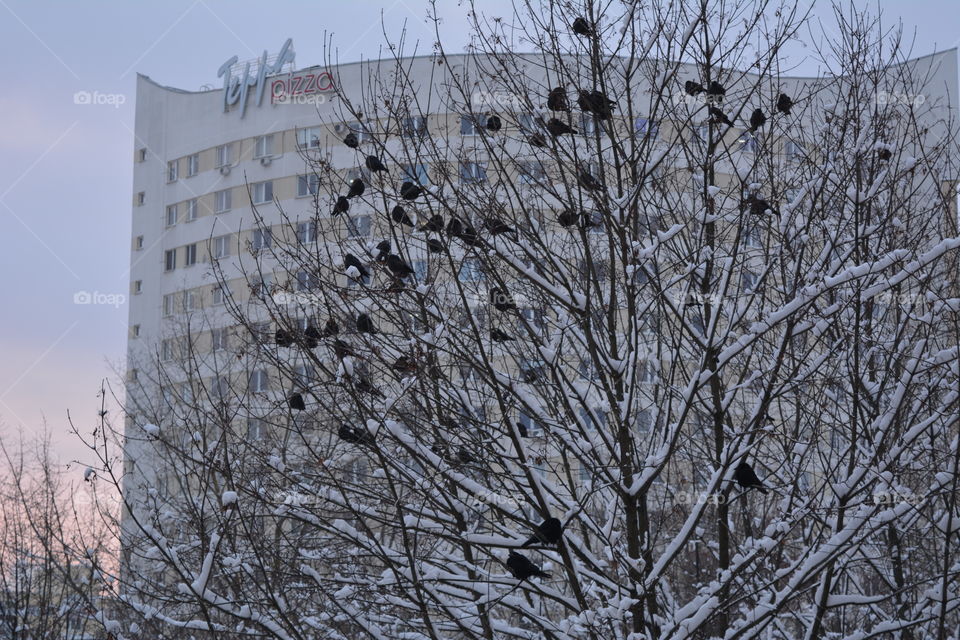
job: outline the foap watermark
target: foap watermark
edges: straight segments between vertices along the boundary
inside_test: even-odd
[[[881,105],[900,105],[917,107],[925,103],[926,99],[925,95],[919,94],[888,92],[881,91],[876,94],[875,99],[876,104]]]
[[[91,292],[85,291],[74,292],[73,299],[74,304],[83,305],[107,305],[117,308],[126,303],[126,295],[119,293],[104,293],[96,291]]]
[[[694,493],[681,491],[674,494],[674,499],[677,504],[706,504],[717,505],[727,503],[728,497],[721,493]]]
[[[488,504],[499,506],[514,507],[521,505],[523,501],[509,495],[505,496],[494,492],[487,491],[475,495],[472,502],[474,506],[482,506]]]
[[[88,91],[82,90],[73,94],[73,102],[77,105],[103,105],[112,106],[117,109],[126,102],[126,96],[121,93],[102,93],[98,91]]]
[[[318,306],[324,303],[324,299],[319,294],[308,292],[281,292],[272,293],[272,299],[275,304],[280,305],[298,304],[304,306]]]
[[[273,97],[273,104],[284,105],[320,105],[325,104],[329,101],[327,95],[318,93],[282,94]]]

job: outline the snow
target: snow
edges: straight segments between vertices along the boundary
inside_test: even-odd
[[[238,500],[238,496],[237,492],[230,490],[223,492],[221,500],[222,506],[227,507],[236,504]]]
[[[160,428],[156,425],[151,423],[146,424],[142,425],[142,429],[148,434],[152,436],[158,436],[160,432]]]

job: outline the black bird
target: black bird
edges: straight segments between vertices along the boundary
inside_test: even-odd
[[[490,300],[496,310],[501,311],[507,311],[517,309],[517,307],[512,298],[499,288],[492,288],[490,291]]]
[[[426,245],[429,252],[434,253],[442,253],[445,251],[445,247],[441,240],[431,238],[426,241]]]
[[[333,318],[329,318],[326,322],[323,330],[320,336],[324,338],[335,336],[339,334],[339,325]]]
[[[463,232],[464,226],[463,221],[455,217],[451,218],[446,227],[446,232],[449,236],[454,237],[459,237]]]
[[[503,342],[512,341],[515,339],[499,329],[493,328],[490,332],[490,336],[493,341],[502,343]]]
[[[314,325],[310,325],[304,330],[305,346],[309,349],[313,349],[317,347],[322,336],[319,330]]]
[[[371,273],[355,255],[349,253],[344,256],[344,268],[347,269],[353,267],[357,269],[362,277],[368,277]]]
[[[386,259],[386,265],[396,278],[402,279],[415,273],[415,270],[405,263],[401,257],[395,254],[389,254]]]
[[[366,168],[373,172],[387,171],[386,167],[380,160],[377,156],[373,155],[369,155],[366,157],[365,164]]]
[[[350,148],[355,149],[359,148],[359,141],[357,137],[354,133],[348,133],[343,140],[344,144]]]
[[[892,156],[892,152],[887,149],[879,149],[877,153],[878,157],[881,161],[889,161]]]
[[[400,194],[403,199],[410,201],[415,200],[424,192],[420,186],[409,181],[406,181],[402,183],[400,190]]]
[[[355,385],[356,390],[361,392],[368,393],[375,396],[382,397],[385,395],[371,382],[370,377],[364,376],[360,376]]]
[[[522,581],[534,576],[545,578],[550,578],[550,573],[544,571],[525,556],[516,552],[511,551],[506,562],[506,566],[515,578]]]
[[[767,119],[765,115],[761,109],[757,108],[752,113],[750,119],[750,131],[753,132],[765,125]]]
[[[302,411],[306,409],[305,403],[303,397],[300,393],[293,393],[288,399],[288,404],[291,409],[299,411]]]
[[[786,93],[781,93],[778,98],[776,103],[776,107],[779,112],[784,114],[789,115],[791,109],[794,105],[794,103],[790,97]]]
[[[764,199],[760,198],[752,194],[747,198],[750,214],[754,216],[760,216],[765,214],[769,209],[775,216],[780,214],[771,206],[769,202]]]
[[[729,126],[733,126],[733,123],[723,111],[713,106],[709,106],[708,109],[709,114],[713,117],[715,121],[726,124]]]
[[[695,96],[705,91],[704,87],[699,83],[688,79],[685,83],[684,88],[686,93],[691,96]]]
[[[595,114],[599,119],[604,120],[609,119],[612,115],[612,110],[616,107],[616,102],[608,98],[605,94],[598,90],[588,91],[580,90],[578,100],[578,105],[582,111]]]
[[[334,339],[333,348],[335,356],[341,360],[349,356],[355,356],[355,353],[349,344],[339,339]]]
[[[768,490],[763,485],[757,476],[753,468],[745,462],[741,462],[735,470],[733,478],[742,488],[757,488],[763,494],[767,494]]]
[[[529,434],[527,428],[523,423],[518,421],[516,423],[519,433],[521,437],[525,438],[529,437]]]
[[[570,210],[564,210],[558,214],[557,219],[558,223],[563,227],[570,227],[577,223],[580,216],[577,212]]]
[[[546,127],[548,132],[555,137],[566,134],[575,134],[577,131],[564,122],[556,118],[552,118],[547,122]]]
[[[462,464],[470,464],[479,462],[479,460],[474,456],[464,447],[460,447],[457,452],[457,461]]]
[[[275,334],[275,342],[277,346],[284,347],[292,347],[295,343],[294,337],[290,333],[284,329],[278,328]]]
[[[482,243],[475,228],[470,225],[464,225],[462,230],[458,236],[463,243],[468,246],[480,246]]]
[[[346,198],[351,198],[359,196],[363,194],[365,190],[365,184],[361,179],[357,178],[350,182],[348,192]]]
[[[719,96],[725,96],[725,89],[719,82],[715,81],[711,81],[708,86],[707,90],[707,94],[715,99]]]
[[[356,325],[358,331],[362,333],[375,334],[376,332],[373,322],[369,315],[365,313],[362,313],[357,316]]]
[[[444,223],[442,215],[438,214],[434,214],[420,230],[423,231],[428,231],[438,233],[442,232],[444,228]]]
[[[515,229],[500,219],[498,218],[488,218],[485,222],[485,227],[492,235],[496,235],[504,233],[516,233]]]
[[[346,213],[349,209],[350,204],[348,198],[344,196],[339,196],[336,202],[332,211],[332,215],[338,215],[344,213]]]
[[[562,536],[562,525],[559,519],[551,517],[547,519],[533,529],[533,534],[521,547],[528,547],[538,543],[546,545],[554,545],[558,543]]]
[[[547,146],[547,142],[543,135],[539,133],[533,133],[527,137],[527,142],[530,146],[541,148]]]
[[[390,252],[392,247],[390,239],[385,239],[377,244],[375,248],[377,249],[378,253],[374,259],[378,262],[383,262],[386,258],[386,257]]]
[[[339,427],[338,432],[339,438],[349,443],[356,444],[362,444],[371,445],[375,444],[374,438],[368,431],[353,427],[344,424]]]
[[[586,171],[581,169],[578,175],[578,184],[585,189],[592,191],[599,191],[603,190],[603,186],[593,175]]]
[[[548,95],[547,108],[553,111],[570,111],[569,103],[565,87],[560,86],[551,89]]]
[[[492,132],[497,132],[501,130],[502,126],[502,121],[497,115],[492,115],[487,118],[486,125],[486,129]]]
[[[573,32],[581,36],[588,36],[592,35],[592,29],[587,20],[582,17],[577,17],[571,25]]]
[[[415,225],[412,220],[407,214],[403,207],[397,204],[391,211],[391,219],[396,223],[412,227]]]

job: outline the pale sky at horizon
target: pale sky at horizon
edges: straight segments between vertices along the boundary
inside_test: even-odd
[[[268,3],[221,0],[173,0],[161,3],[101,2],[76,3],[0,0],[0,49],[4,63],[0,113],[0,237],[6,241],[0,264],[7,277],[0,321],[0,438],[39,431],[45,417],[59,453],[67,459],[81,452],[68,434],[67,410],[83,432],[92,430],[100,405],[96,396],[104,377],[116,382],[110,367],[123,362],[127,335],[127,305],[74,305],[75,293],[128,294],[135,81],[139,72],[159,83],[194,90],[204,85],[219,86],[217,67],[234,54],[242,60],[255,58],[265,49],[274,54],[288,36],[293,38],[299,68],[324,62],[324,31],[332,33],[342,62],[377,56],[384,43],[380,15],[395,34],[406,24],[410,41],[420,40],[419,53],[429,53],[434,36],[424,19],[425,0],[360,0],[332,4],[280,1]],[[956,47],[960,36],[960,4],[955,0],[857,0],[855,6],[881,9],[888,24],[902,19],[909,37],[916,30],[915,56]],[[461,52],[467,40],[465,7],[452,0],[441,0],[444,44],[450,52]],[[73,99],[78,90],[123,97],[124,104],[77,105]],[[481,3],[487,13],[508,15],[509,1],[487,0]]]

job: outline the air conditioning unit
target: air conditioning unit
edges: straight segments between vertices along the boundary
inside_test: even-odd
[[[259,159],[261,165],[266,167],[270,165],[272,161],[272,157],[268,156],[264,156]]]
[[[225,176],[229,174],[231,169],[232,168],[228,165],[224,165],[219,168],[219,170],[220,174]]]

